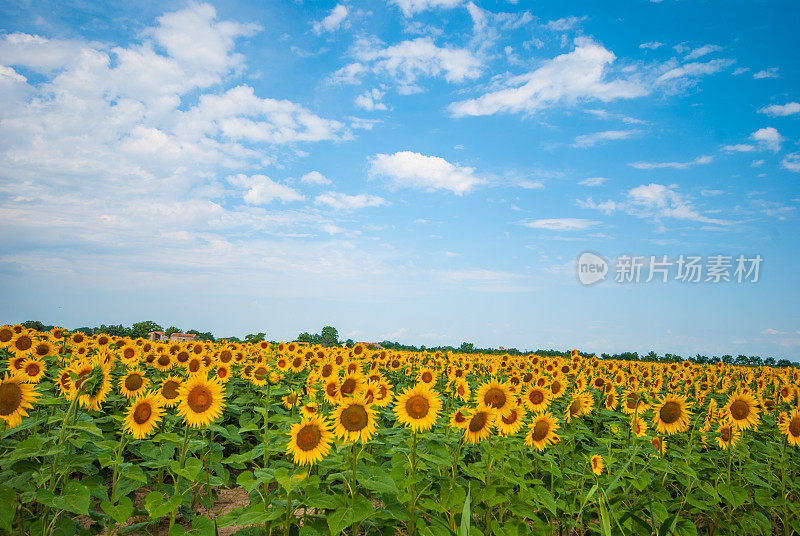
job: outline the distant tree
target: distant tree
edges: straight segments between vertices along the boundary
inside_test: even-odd
[[[354,343],[353,339],[348,338],[345,343],[345,346],[348,348],[353,348],[355,345],[355,341]]]
[[[20,324],[26,328],[36,330],[42,332],[47,331],[52,328],[46,326],[40,321],[26,321]]]
[[[458,350],[461,353],[470,353],[474,351],[474,343],[462,342]]]
[[[165,331],[167,337],[171,336],[174,333],[182,333],[182,329],[172,326],[168,328]]]
[[[786,359],[782,359],[777,362],[777,366],[780,367],[792,367],[796,365],[790,361]]]
[[[776,362],[774,358],[773,357],[769,357],[765,359],[764,360],[763,364],[767,366],[775,366]]]
[[[334,327],[330,326],[324,326],[320,334],[320,343],[324,346],[333,346],[339,344],[338,335],[338,331]]]
[[[309,343],[313,344],[314,338],[314,336],[306,332],[303,332],[298,335],[296,340],[299,342],[308,343]]]
[[[245,342],[256,343],[261,342],[265,340],[266,334],[262,332],[260,332],[256,334],[249,334],[245,336]]]
[[[153,321],[144,321],[133,324],[130,330],[131,335],[130,336],[134,338],[147,338],[149,333],[153,331],[163,331],[163,329],[160,325]]]
[[[215,337],[210,332],[202,333],[193,329],[186,332],[188,334],[193,334],[197,336],[199,340],[204,341],[208,341],[215,342]]]

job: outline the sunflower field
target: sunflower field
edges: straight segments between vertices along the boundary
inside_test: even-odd
[[[574,351],[567,357],[524,356],[388,351],[359,344],[352,348],[316,347],[296,343],[160,342],[54,330],[42,333],[17,325],[0,327],[0,359],[6,368],[0,380],[0,534],[66,535],[122,534],[215,535],[508,535],[541,534],[743,535],[800,534],[800,369],[604,360]]]

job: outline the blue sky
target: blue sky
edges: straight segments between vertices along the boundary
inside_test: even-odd
[[[344,338],[436,345],[470,341],[480,346],[713,354],[752,354],[796,359],[800,349],[798,205],[800,201],[800,81],[796,2],[527,2],[436,0],[391,0],[387,2],[12,2],[0,5],[0,322],[36,319],[69,327],[150,320],[225,336],[261,331],[278,340],[333,324]],[[575,259],[587,250],[613,261],[618,255],[762,256],[759,282],[617,284],[610,279],[587,288],[577,280]]]

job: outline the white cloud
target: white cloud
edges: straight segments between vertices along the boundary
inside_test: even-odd
[[[601,222],[586,219],[572,218],[559,218],[555,219],[538,219],[521,222],[522,225],[530,228],[557,231],[576,231],[585,230],[597,226]]]
[[[688,54],[684,58],[684,60],[693,60],[699,58],[708,54],[722,50],[723,49],[719,45],[708,44],[697,48],[693,50]]]
[[[789,171],[796,172],[800,172],[800,153],[796,152],[787,154],[781,161],[781,166],[785,169]]]
[[[608,178],[598,177],[592,177],[581,180],[578,184],[585,186],[592,187],[600,186],[609,180]]]
[[[701,191],[701,195],[705,197],[711,197],[721,195],[725,193],[723,190],[713,189],[705,189]]]
[[[748,144],[735,144],[733,145],[726,145],[722,147],[722,150],[729,152],[750,152],[755,150],[755,146]]]
[[[648,42],[640,44],[639,47],[641,49],[655,50],[663,46],[663,43],[655,41],[650,41],[652,42]]]
[[[443,77],[447,82],[458,83],[477,78],[481,73],[483,61],[468,49],[449,46],[438,47],[431,37],[421,37],[388,46],[374,39],[359,39],[356,43],[353,53],[357,61],[338,70],[331,77],[332,81],[342,83],[357,83],[367,71],[390,78],[398,84],[400,93],[409,94],[420,92],[422,88],[417,84],[419,77]]]
[[[487,93],[477,98],[452,103],[448,108],[453,116],[476,116],[500,113],[521,113],[532,114],[544,108],[558,104],[573,105],[580,101],[597,100],[605,102],[625,98],[633,98],[647,94],[648,90],[637,82],[619,78],[606,80],[608,68],[615,60],[614,54],[595,42],[585,38],[576,38],[574,50],[546,61],[538,68],[524,75],[512,77],[505,82],[505,88]]]
[[[544,25],[546,29],[557,32],[562,32],[574,29],[580,25],[580,23],[587,19],[586,15],[581,17],[574,16],[570,16],[559,19],[550,21]]]
[[[312,171],[305,174],[300,178],[300,182],[304,184],[321,185],[328,185],[333,182],[321,173],[317,171]]]
[[[242,197],[247,204],[254,205],[261,205],[268,204],[275,200],[279,200],[283,203],[304,200],[304,196],[289,186],[272,181],[269,177],[262,175],[257,175],[247,176],[243,174],[238,174],[227,178],[228,182],[237,187],[243,188],[247,190]]]
[[[582,135],[575,138],[573,147],[583,148],[592,147],[600,143],[609,141],[626,139],[632,136],[639,134],[642,131],[633,129],[635,130],[611,130]]]
[[[631,189],[626,194],[626,198],[621,202],[610,201],[596,204],[591,197],[582,201],[578,199],[578,206],[602,211],[607,214],[620,210],[630,215],[654,220],[662,231],[661,218],[668,218],[720,225],[727,225],[731,223],[725,220],[710,218],[702,214],[698,208],[687,198],[676,191],[676,187],[652,183],[647,185],[641,185]]]
[[[630,163],[629,165],[637,169],[647,170],[658,169],[663,169],[667,168],[672,169],[686,169],[693,166],[709,164],[713,161],[713,157],[707,155],[705,156],[701,156],[692,161],[686,162],[645,162],[643,161]]]
[[[315,204],[320,205],[326,205],[338,210],[343,210],[348,211],[371,207],[379,207],[387,204],[386,200],[380,197],[367,194],[348,195],[343,193],[330,191],[315,197]]]
[[[319,21],[314,23],[314,31],[318,36],[323,32],[332,32],[340,28],[344,22],[348,14],[348,8],[342,4],[337,4],[326,17]]]
[[[544,189],[545,187],[543,183],[539,181],[533,181],[525,179],[521,180],[517,183],[522,188],[531,190],[534,189]]]
[[[464,0],[389,0],[401,10],[406,17],[409,17],[417,13],[431,9],[438,8],[452,8],[463,4]]]
[[[759,71],[753,74],[753,79],[775,78],[779,77],[778,68],[776,67],[771,68]]]
[[[381,102],[384,92],[374,87],[372,90],[366,92],[355,99],[355,104],[361,108],[368,111],[383,110],[387,110],[387,106]]]
[[[475,175],[475,168],[453,164],[440,157],[424,155],[409,151],[401,151],[391,155],[385,154],[378,154],[370,159],[370,175],[387,177],[395,186],[423,189],[431,192],[440,189],[449,190],[458,195],[468,193],[476,186],[486,181]]]
[[[762,149],[766,149],[774,152],[778,152],[784,139],[774,127],[766,127],[758,130],[751,134],[750,138],[759,144]]]
[[[790,102],[782,105],[771,105],[760,109],[758,112],[773,116],[787,116],[800,113],[800,103],[794,102]]]
[[[735,61],[728,59],[717,59],[706,62],[692,62],[670,68],[665,72],[656,78],[655,84],[664,84],[668,83],[675,84],[685,84],[690,82],[690,79],[706,75],[714,74],[732,65]]]
[[[781,333],[779,331],[772,328],[767,328],[760,333],[764,334],[773,335],[777,335]]]

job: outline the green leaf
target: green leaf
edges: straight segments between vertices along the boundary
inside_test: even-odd
[[[314,508],[321,509],[333,510],[343,505],[342,499],[337,495],[326,494],[317,490],[309,493],[305,498],[305,503]]]
[[[203,468],[202,462],[198,459],[193,457],[186,460],[182,469],[181,469],[178,461],[172,461],[170,464],[170,468],[174,474],[180,475],[192,482],[194,482],[197,476]]]
[[[119,474],[132,480],[143,483],[147,483],[147,478],[144,472],[140,466],[136,465],[131,465],[122,470],[119,471]]]
[[[16,512],[16,502],[17,494],[14,490],[3,485],[0,485],[0,530],[4,530],[10,533],[12,532],[12,526]]]
[[[183,498],[182,494],[176,494],[171,497],[169,501],[165,500],[164,496],[161,492],[153,491],[146,496],[144,501],[145,507],[151,518],[161,518],[169,514],[180,506]]]
[[[469,489],[463,506],[460,527],[459,532],[459,536],[469,536],[470,532],[471,510],[471,492]]]
[[[379,493],[386,493],[397,494],[398,490],[394,481],[388,473],[377,468],[370,470],[368,477],[367,478],[358,480],[360,485],[372,491]]]
[[[97,426],[94,422],[84,421],[79,421],[72,425],[68,428],[87,432],[88,433],[102,439],[104,437],[102,432]]]
[[[249,471],[244,471],[238,475],[236,483],[248,491],[248,493],[259,487],[260,482],[253,478],[253,474]]]
[[[602,496],[598,497],[598,501],[600,516],[600,525],[604,536],[611,536],[611,524],[610,515],[606,507],[604,498]]]
[[[102,501],[101,506],[102,510],[111,517],[119,524],[124,524],[132,514],[133,510],[133,504],[130,498],[124,497],[120,499],[119,503],[115,505],[108,500]]]
[[[194,518],[192,525],[192,529],[189,533],[193,536],[217,536],[217,528],[215,522],[211,519],[205,516],[199,516]]]
[[[338,509],[328,516],[327,520],[332,536],[334,536],[340,533],[352,524],[353,513],[351,508],[344,507]]]
[[[553,515],[557,515],[557,506],[553,497],[549,490],[542,486],[539,485],[534,487],[533,492],[536,498]]]

